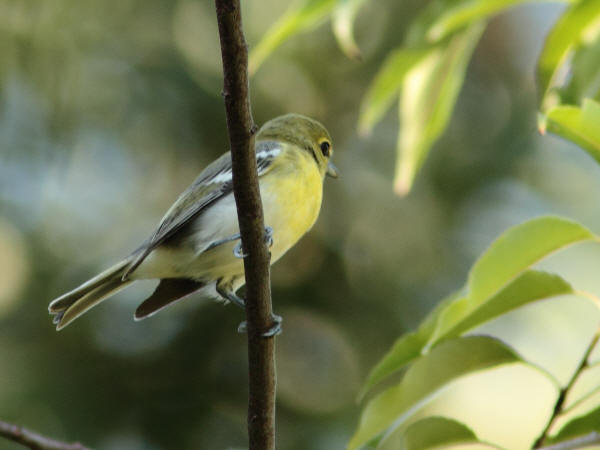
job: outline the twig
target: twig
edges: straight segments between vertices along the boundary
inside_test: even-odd
[[[583,371],[588,365],[588,359],[594,349],[600,338],[600,329],[596,331],[580,363],[566,386],[561,389],[554,407],[553,412],[541,434],[534,443],[532,447],[534,449],[539,449],[543,447],[545,441],[548,437],[550,431],[558,416],[562,413],[565,400],[567,395]]]
[[[567,408],[563,408],[562,414],[565,414],[572,411],[586,401],[591,397],[600,391],[600,384],[584,394],[575,401],[570,404]],[[593,365],[588,364],[587,368],[590,369]]]
[[[34,450],[91,450],[79,443],[64,443],[41,435],[19,426],[0,421],[0,436]]]
[[[248,428],[250,450],[274,450],[275,444],[275,376],[274,339],[260,336],[272,325],[272,311],[270,291],[270,253],[265,243],[264,221],[259,189],[254,144],[254,134],[256,130],[251,114],[247,64],[248,53],[242,27],[240,4],[239,0],[215,0],[220,38],[224,77],[224,97],[232,158],[233,184],[243,248],[245,254],[244,263],[246,282],[246,311],[248,338],[249,384]]]
[[[569,450],[587,447],[594,444],[600,444],[600,433],[596,432],[590,432],[592,433],[572,439],[561,442],[551,446],[541,447],[540,450]]]

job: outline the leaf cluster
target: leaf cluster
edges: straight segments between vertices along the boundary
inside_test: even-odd
[[[592,391],[573,399],[572,390],[582,374],[589,370],[589,356],[599,340],[599,331],[593,336],[581,362],[566,384],[561,384],[553,374],[531,362],[500,340],[489,336],[469,335],[476,327],[526,305],[566,295],[582,297],[600,307],[598,298],[575,287],[558,275],[533,268],[537,263],[551,254],[575,243],[599,241],[599,237],[580,224],[565,218],[549,216],[531,220],[506,231],[485,251],[473,266],[463,288],[441,301],[415,331],[401,336],[371,372],[360,394],[361,398],[376,389],[380,389],[366,404],[357,429],[349,444],[349,449],[356,449],[368,444],[380,448],[392,433],[400,432],[406,449],[422,449],[460,443],[478,443],[491,448],[500,448],[497,444],[483,441],[466,425],[449,418],[437,417],[415,418],[415,413],[455,380],[472,373],[512,364],[529,366],[552,383],[556,391],[555,411],[550,413],[550,420],[532,447],[560,443],[593,432],[600,432],[599,408],[570,420],[557,431],[555,420],[566,413],[565,398],[573,405],[581,403],[600,389],[600,380]],[[394,187],[398,194],[408,194],[431,148],[448,127],[471,57],[491,18],[509,9],[535,0],[434,0],[425,4],[407,31],[403,42],[389,52],[364,95],[358,125],[361,134],[369,135],[395,102],[398,108],[399,128],[396,147],[397,154]],[[565,0],[566,8],[549,33],[537,63],[538,109],[538,126],[541,133],[552,132],[578,145],[600,162],[600,23],[600,0]],[[254,72],[269,54],[287,38],[331,19],[333,31],[341,48],[349,57],[358,59],[361,55],[353,33],[354,20],[365,0],[306,0],[291,8],[268,32],[251,54],[251,67]]]
[[[558,275],[534,269],[533,265],[553,253],[575,243],[597,242],[600,238],[578,223],[560,217],[548,216],[531,220],[506,231],[484,252],[473,266],[463,289],[442,301],[430,314],[416,331],[400,337],[388,352],[372,370],[364,387],[361,396],[403,369],[407,369],[400,382],[378,394],[368,402],[364,410],[357,430],[349,445],[349,449],[355,449],[380,436],[387,436],[405,426],[403,433],[406,440],[420,429],[420,421],[410,424],[410,419],[416,411],[440,393],[443,388],[453,381],[468,374],[509,364],[524,364],[536,370],[554,384],[558,395],[563,388],[552,374],[528,361],[500,340],[487,336],[465,335],[475,328],[508,312],[531,303],[550,299],[569,294],[584,297],[600,307],[599,300],[587,293],[579,291]],[[452,428],[451,437],[456,432],[468,440],[476,439],[465,425],[441,421],[428,422],[427,434],[440,437],[445,436],[448,428]],[[577,431],[590,431],[594,428],[579,426]],[[563,440],[559,435],[552,437],[553,442]],[[417,447],[410,445],[406,448],[430,448],[426,446]]]
[[[394,184],[395,192],[403,196],[409,192],[432,147],[447,128],[465,77],[465,73],[473,53],[489,21],[495,16],[517,6],[546,0],[434,0],[425,4],[407,31],[404,41],[389,52],[364,95],[358,123],[359,133],[368,135],[396,101],[398,108],[399,127],[396,147],[397,157]],[[600,131],[596,125],[600,119],[600,67],[597,63],[600,52],[600,0],[559,0],[569,6],[548,35],[537,65],[537,79],[540,96],[538,124],[540,132],[550,131],[579,145],[596,159],[600,160]],[[354,37],[354,23],[358,12],[366,0],[305,0],[290,8],[268,31],[250,55],[250,69],[253,74],[269,55],[289,37],[307,31],[330,19],[335,37],[344,53],[353,59],[360,59],[361,53]]]

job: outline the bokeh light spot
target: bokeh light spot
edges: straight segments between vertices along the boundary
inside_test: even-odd
[[[353,401],[359,379],[355,352],[341,332],[334,326],[315,314],[300,310],[284,311],[284,331],[278,341],[278,390],[281,401],[288,406],[299,410],[318,413],[331,413]]]

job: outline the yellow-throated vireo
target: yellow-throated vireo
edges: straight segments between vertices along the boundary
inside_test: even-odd
[[[245,282],[236,207],[232,189],[232,175],[231,154],[227,152],[204,169],[188,189],[182,193],[164,216],[155,232],[134,252],[117,264],[50,303],[49,310],[59,331],[88,310],[137,280],[159,279],[160,283],[150,297],[140,304],[135,313],[135,319],[140,320],[153,314],[166,306],[195,292],[244,307],[244,301],[235,293]],[[274,119],[263,125],[256,135],[255,144],[260,190],[263,204],[267,238],[271,247],[271,263],[275,262],[301,238],[316,222],[321,204],[324,175],[337,176],[337,171],[330,161],[333,150],[330,135],[319,122],[297,114],[288,114]],[[279,331],[280,318],[276,317],[276,325],[266,334],[271,335]]]

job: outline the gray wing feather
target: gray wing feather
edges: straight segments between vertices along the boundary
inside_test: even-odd
[[[134,258],[123,274],[122,279],[125,280],[144,260],[151,252],[187,224],[205,208],[219,199],[232,191],[232,186],[223,185],[218,188],[209,192],[197,202],[183,210],[179,209],[175,211],[167,213],[156,230],[151,237],[134,252]]]
[[[209,206],[232,192],[233,186],[231,178],[232,168],[230,152],[227,152],[204,169],[188,189],[184,191],[162,219],[157,229],[147,241],[132,254],[132,261],[123,273],[122,279],[125,280],[144,260],[153,250],[175,234],[183,227]],[[278,143],[271,141],[263,141],[256,144],[257,164],[259,177],[267,172],[277,153],[272,150],[280,147]]]

